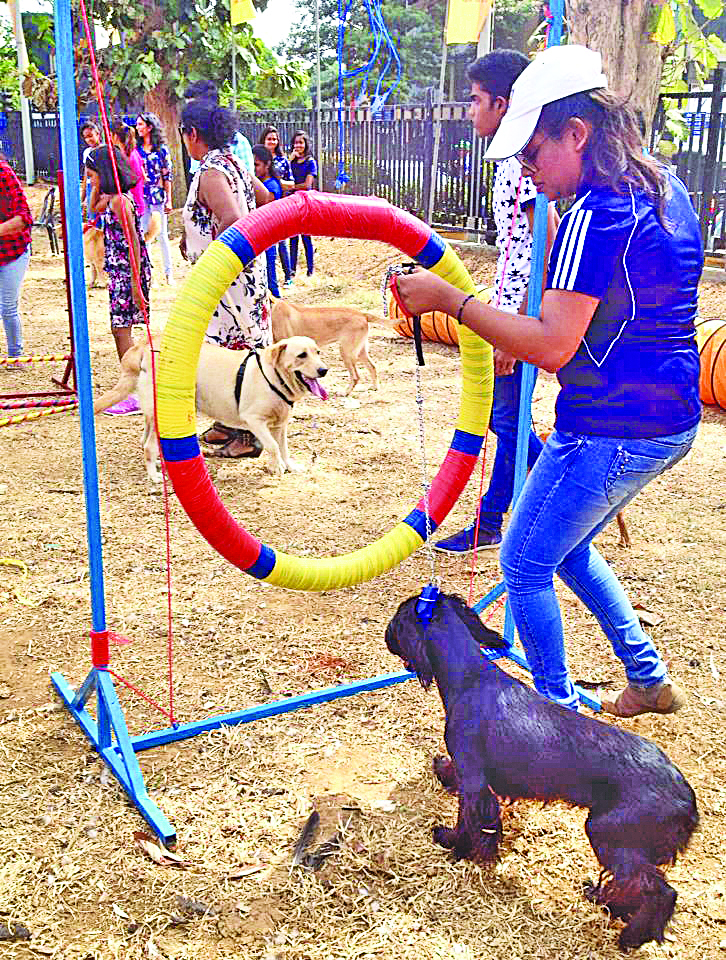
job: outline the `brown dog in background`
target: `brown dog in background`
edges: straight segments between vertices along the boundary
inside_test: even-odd
[[[97,282],[104,272],[105,250],[103,231],[95,227],[90,222],[84,225],[83,244],[85,262],[91,267],[91,279],[89,289],[99,286]]]
[[[84,224],[83,235],[84,258],[86,263],[91,266],[91,278],[89,290],[99,285],[97,281],[104,274],[105,248],[103,231],[89,222]],[[154,212],[151,217],[149,225],[144,237],[147,246],[157,238],[161,231],[161,217],[158,212]]]
[[[276,341],[294,336],[309,336],[321,347],[338,340],[341,358],[350,376],[350,382],[345,395],[350,394],[360,379],[355,362],[362,362],[370,373],[373,389],[377,389],[378,383],[377,371],[368,354],[368,328],[369,322],[387,325],[383,318],[345,305],[319,306],[314,305],[306,306],[286,300],[274,300],[271,315],[272,319],[273,339]]]

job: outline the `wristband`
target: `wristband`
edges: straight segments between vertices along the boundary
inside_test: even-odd
[[[461,303],[457,313],[456,319],[457,323],[462,324],[462,317],[463,311],[465,307],[469,301],[476,298],[476,294],[468,294]]]

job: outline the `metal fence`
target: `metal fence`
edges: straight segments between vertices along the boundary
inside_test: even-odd
[[[653,129],[652,144],[655,150],[662,135],[668,136],[665,126],[668,107],[676,106],[687,124],[688,136],[680,144],[677,151],[670,159],[678,175],[685,183],[700,221],[705,251],[711,251],[726,248],[726,178],[724,94],[723,89],[724,71],[718,67],[714,72],[710,91],[690,92],[661,98]]]
[[[389,106],[374,118],[368,109],[345,109],[341,130],[336,109],[324,108],[321,112],[321,144],[313,144],[322,172],[317,188],[333,192],[339,173],[349,178],[344,188],[347,193],[379,196],[425,220],[427,216],[430,192],[433,187],[433,226],[471,239],[492,242],[496,234],[490,208],[494,166],[483,162],[483,141],[473,133],[465,103],[447,103],[437,106],[428,103]],[[668,107],[678,106],[687,123],[688,135],[670,161],[686,185],[701,222],[705,250],[726,248],[726,142],[722,69],[715,70],[711,90],[662,97],[654,124],[652,145],[655,149],[664,132]],[[314,139],[316,120],[313,110],[293,109],[240,114],[240,130],[255,144],[266,126],[271,123],[278,128],[284,147],[291,145],[295,130],[303,129]],[[31,122],[36,175],[54,180],[59,160],[57,114],[32,112]],[[19,112],[0,113],[0,150],[22,176],[24,172],[23,143]],[[440,130],[438,158],[434,165],[436,128]],[[342,165],[339,158],[341,137],[344,145]]]
[[[321,144],[316,146],[315,153],[322,170],[318,188],[333,192],[339,173],[349,177],[344,192],[364,195],[375,194],[425,220],[427,216],[432,177],[434,181],[433,225],[491,241],[495,234],[490,202],[493,173],[491,165],[483,163],[483,142],[473,134],[467,115],[468,104],[447,102],[439,107],[416,104],[391,106],[375,117],[366,109],[346,109],[341,127],[336,109],[326,108],[321,111]],[[314,139],[316,122],[313,110],[274,110],[240,115],[240,129],[253,144],[258,141],[265,126],[271,124],[277,127],[284,147],[291,145],[295,131],[303,130]],[[435,130],[440,118],[441,123],[438,159],[434,173],[434,150]]]

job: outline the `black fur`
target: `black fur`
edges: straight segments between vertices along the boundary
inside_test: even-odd
[[[501,637],[486,627],[457,595],[441,595],[428,628],[423,627],[415,612],[417,596],[402,602],[386,631],[386,646],[414,672],[426,689],[435,678],[446,712],[445,740],[450,757],[436,757],[433,770],[445,788],[459,797],[459,817],[455,828],[435,827],[433,840],[454,852],[455,858],[483,863],[495,860],[501,831],[498,797],[564,801],[590,810],[584,829],[602,868],[598,885],[586,888],[587,897],[627,923],[618,940],[621,948],[637,947],[650,940],[661,942],[677,898],[659,867],[673,863],[686,846],[699,821],[695,796],[687,781],[659,747],[645,739],[557,705],[503,671],[481,654],[480,647],[502,646]]]

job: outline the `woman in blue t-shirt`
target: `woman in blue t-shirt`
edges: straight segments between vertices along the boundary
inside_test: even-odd
[[[294,183],[289,160],[283,153],[281,148],[279,132],[275,126],[267,126],[261,133],[259,144],[267,148],[272,156],[272,175],[276,176],[283,194],[288,194],[294,192]],[[292,285],[292,277],[287,242],[283,240],[277,246],[285,277],[284,286],[288,287]]]
[[[426,270],[400,279],[400,292],[411,314],[442,309],[501,350],[557,374],[562,389],[557,399],[555,428],[531,472],[517,502],[502,545],[500,560],[514,620],[538,691],[563,705],[576,710],[579,698],[567,671],[561,615],[554,588],[555,572],[595,616],[625,668],[628,686],[602,700],[603,709],[620,717],[675,712],[687,702],[685,692],[669,679],[665,663],[644,631],[618,579],[591,541],[649,481],[677,463],[692,447],[700,417],[699,366],[694,324],[703,258],[699,223],[682,183],[645,153],[633,112],[607,91],[599,54],[573,45],[546,49],[522,73],[514,84],[508,110],[485,155],[491,160],[516,155],[539,191],[551,200],[575,195],[576,201],[562,219],[551,253],[547,284],[538,318],[508,314],[467,296]]]
[[[274,199],[282,199],[282,188],[278,177],[275,172],[273,164],[273,157],[268,148],[258,144],[252,147],[255,167],[255,174],[269,191]],[[276,275],[276,248],[274,244],[265,251],[267,266],[268,287],[273,297],[280,299],[280,292]]]
[[[317,172],[317,164],[311,153],[309,137],[302,131],[298,131],[294,134],[290,161],[295,191],[313,189]],[[312,276],[314,267],[314,250],[310,235],[301,235],[306,257],[307,271],[307,276]],[[298,236],[293,236],[290,241],[290,256],[292,277],[296,272],[298,245]]]
[[[159,241],[161,248],[163,266],[167,283],[174,283],[168,231],[168,215],[172,210],[171,192],[172,174],[172,165],[161,122],[156,114],[149,112],[138,115],[135,125],[139,141],[136,148],[143,162],[145,175],[144,190],[145,209],[141,221],[142,231],[147,234],[153,215],[160,217]]]

